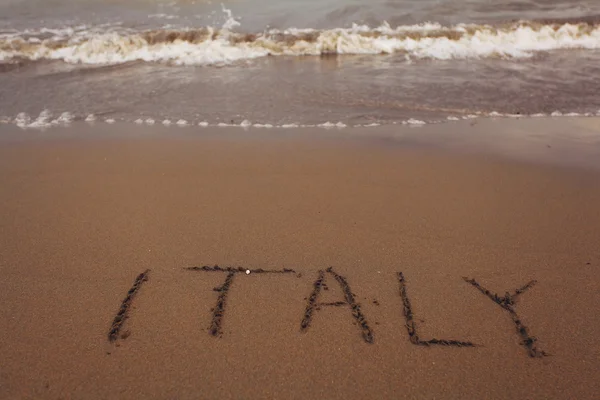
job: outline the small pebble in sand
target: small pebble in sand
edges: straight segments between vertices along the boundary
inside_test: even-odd
[[[246,273],[247,275],[250,274],[250,270],[246,270]]]

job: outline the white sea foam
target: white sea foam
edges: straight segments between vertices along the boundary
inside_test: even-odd
[[[68,112],[64,112],[56,119],[51,121],[52,126],[53,125],[68,125],[72,122],[73,122],[75,118],[74,115]]]
[[[31,117],[27,114],[23,112],[22,112],[18,114],[14,120],[14,122],[17,126],[21,128],[24,128],[28,127],[31,122]]]
[[[324,30],[302,29],[270,30],[255,34],[240,34],[232,30],[240,24],[231,15],[226,9],[229,18],[221,28],[211,28],[149,31],[139,32],[116,27],[79,27],[56,30],[43,29],[36,31],[0,34],[0,60],[22,59],[37,60],[61,60],[68,63],[99,64],[118,64],[132,61],[165,62],[180,65],[202,65],[223,64],[270,55],[283,55],[290,56],[336,54],[404,54],[407,58],[452,59],[462,59],[492,57],[515,58],[529,57],[537,52],[561,49],[600,49],[600,25],[591,25],[583,23],[545,24],[523,22],[498,26],[461,24],[449,27],[434,23],[430,23],[392,28],[387,23],[375,28],[362,25]]]
[[[17,114],[17,115],[12,121],[17,127],[24,129],[42,129],[58,125],[65,126],[70,124],[74,120],[74,116],[68,112],[64,112],[55,119],[52,119],[52,113],[48,110],[43,110],[37,118],[33,119],[29,114],[22,112]]]
[[[241,25],[235,18],[231,10],[226,8],[223,3],[222,6],[222,11],[226,14],[227,18],[225,22],[222,27],[222,29],[227,30],[231,30]]]
[[[557,110],[550,114],[537,113],[528,115],[504,113],[494,111],[465,115],[460,118],[453,116],[449,116],[444,120],[430,120],[426,121],[414,118],[401,121],[392,121],[385,123],[374,122],[366,124],[348,124],[341,121],[334,123],[329,121],[315,124],[285,123],[287,124],[253,123],[245,118],[239,124],[222,122],[192,121],[181,119],[172,119],[178,121],[173,123],[171,119],[165,119],[160,122],[167,127],[174,125],[185,127],[227,127],[247,129],[252,128],[262,129],[281,128],[285,129],[300,128],[321,128],[325,129],[340,128],[373,127],[399,124],[409,126],[419,126],[454,121],[469,120],[477,118],[530,118],[569,117],[573,118],[600,117],[600,109],[597,113],[591,112],[586,113],[564,112]],[[68,112],[63,112],[53,119],[53,113],[49,110],[44,110],[35,118],[24,112],[19,113],[14,117],[0,117],[0,123],[13,124],[23,129],[42,129],[53,126],[66,126],[77,120],[88,122],[94,122],[97,118],[91,113],[85,118],[76,116]],[[124,118],[119,120],[126,123],[154,125],[156,120],[152,118],[140,119],[142,118],[133,119]],[[114,124],[117,120],[113,118],[106,118],[101,121],[108,124]]]
[[[411,125],[424,125],[427,123],[424,121],[411,118],[409,120],[401,122],[404,124]]]
[[[348,126],[344,123],[340,121],[341,122],[334,123],[327,121],[329,122],[321,123],[323,124],[318,124],[315,126],[326,128],[343,128]]]
[[[172,15],[161,13],[157,13],[159,14],[154,14],[148,15],[148,19],[164,19],[169,20],[178,19],[181,17],[176,15]]]
[[[28,127],[31,128],[44,128],[50,126],[52,122],[52,114],[49,110],[45,109],[39,115]]]

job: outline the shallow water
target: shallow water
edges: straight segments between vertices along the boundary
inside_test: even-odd
[[[13,121],[17,117],[34,120],[44,109],[55,116],[68,112],[68,118],[82,119],[91,113],[101,118],[131,121],[141,119],[238,124],[244,120],[262,124],[320,124],[330,122],[356,125],[432,121],[501,114],[528,115],[559,113],[595,114],[600,111],[600,1],[535,0],[523,1],[451,0],[401,1],[276,1],[240,0],[221,2],[183,0],[83,1],[0,0],[0,119]]]

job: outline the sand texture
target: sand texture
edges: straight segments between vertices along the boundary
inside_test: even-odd
[[[600,175],[595,171],[415,145],[404,145],[361,137],[341,139],[333,135],[222,133],[215,129],[196,135],[192,129],[145,135],[95,135],[80,127],[78,132],[4,141],[0,146],[0,399],[229,398],[323,399],[474,398],[503,399],[596,398],[600,392]]]

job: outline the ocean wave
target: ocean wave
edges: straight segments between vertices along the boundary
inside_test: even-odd
[[[268,56],[307,56],[357,54],[403,54],[411,58],[444,60],[494,57],[509,58],[531,57],[537,52],[561,49],[600,49],[600,24],[594,21],[556,23],[527,21],[496,26],[463,24],[447,27],[434,22],[393,28],[386,24],[373,28],[360,25],[344,28],[322,30],[306,29],[269,30],[261,33],[241,33],[233,31],[234,23],[218,28],[207,27],[196,29],[171,30],[167,29],[138,32],[113,27],[83,28],[0,33],[0,60],[6,63],[27,60],[59,60],[69,63],[94,64],[117,64],[135,61],[160,62],[178,65],[216,65]]]

